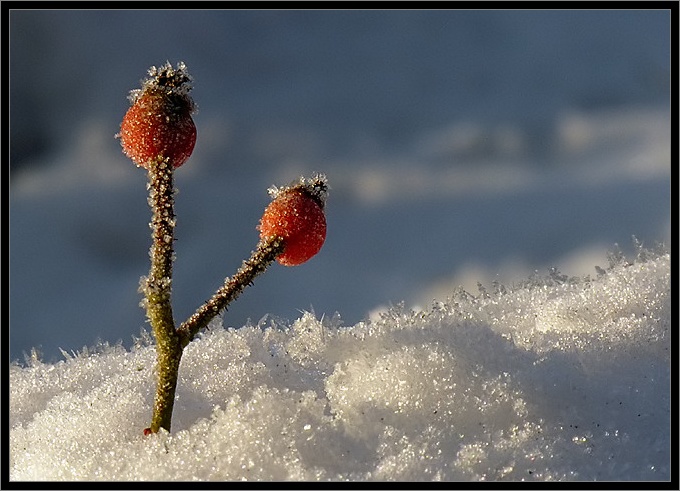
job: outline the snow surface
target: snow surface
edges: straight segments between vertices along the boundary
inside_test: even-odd
[[[670,13],[664,10],[586,11],[229,11],[23,10],[10,12],[10,175],[6,182],[9,199],[9,341],[2,344],[11,363],[12,479],[49,479],[76,475],[141,478],[183,471],[186,479],[257,475],[275,478],[393,478],[530,479],[668,479],[668,338],[663,330],[670,322],[668,291],[668,255],[597,277],[615,243],[630,257],[655,243],[671,246]],[[143,440],[138,429],[148,424],[153,381],[153,349],[133,340],[147,327],[138,289],[139,278],[148,273],[149,217],[144,176],[122,153],[116,134],[128,104],[127,96],[152,65],[184,61],[195,80],[197,143],[192,157],[175,175],[177,221],[172,306],[178,323],[187,318],[244,260],[257,242],[256,224],[269,201],[266,189],[318,171],[329,176],[328,235],[322,251],[307,264],[289,269],[275,264],[231,305],[220,326],[187,348],[172,436]],[[573,284],[554,274],[544,289],[522,283],[547,275],[553,266],[573,277],[596,277]],[[477,296],[480,281],[491,297],[466,300],[456,293],[461,287]],[[112,407],[119,408],[105,430],[95,416]],[[646,300],[641,282],[662,284]],[[217,455],[214,475],[200,455]],[[502,283],[511,291],[502,296],[492,293]],[[168,444],[165,463],[154,461]],[[222,442],[214,430],[234,436]],[[404,313],[389,309],[403,301]]]
[[[10,366],[10,479],[15,480],[493,480],[670,480],[670,330],[671,326],[670,255],[640,250],[635,263],[613,255],[611,267],[592,278],[571,278],[556,271],[545,277],[534,277],[512,287],[481,288],[475,297],[463,291],[421,313],[395,306],[376,320],[343,327],[341,320],[305,313],[290,325],[272,319],[237,329],[223,329],[219,318],[206,333],[187,347],[181,367],[172,434],[141,435],[150,418],[154,389],[154,347],[141,339],[132,350],[106,344],[51,365],[34,359],[28,367]]]

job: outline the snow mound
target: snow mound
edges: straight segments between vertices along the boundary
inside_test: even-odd
[[[667,252],[649,253],[641,249],[632,263],[612,253],[609,267],[592,278],[570,278],[555,271],[510,287],[496,284],[473,295],[461,290],[422,313],[395,306],[376,320],[343,327],[340,316],[319,318],[308,312],[290,325],[270,317],[236,330],[222,328],[220,320],[187,348],[182,362],[172,432],[143,437],[142,429],[148,425],[155,386],[155,351],[147,335],[130,350],[105,345],[73,355],[53,365],[34,358],[24,366],[10,365],[10,480],[536,480],[668,480],[670,476],[670,256]]]

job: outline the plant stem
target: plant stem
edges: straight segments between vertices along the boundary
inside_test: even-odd
[[[176,330],[171,305],[172,266],[175,217],[174,212],[173,165],[166,159],[159,158],[149,164],[149,204],[152,210],[152,245],[150,250],[151,266],[148,277],[142,279],[141,289],[145,296],[144,304],[157,344],[158,382],[154,403],[150,433],[157,433],[161,428],[170,431],[180,363],[184,347],[216,316],[266,269],[284,249],[283,239],[276,237],[261,242],[233,277],[226,279],[222,287],[188,319]]]
[[[159,378],[155,397],[150,432],[155,433],[162,428],[170,432],[172,414],[182,350],[180,339],[175,329],[171,304],[172,267],[175,217],[174,208],[173,165],[166,159],[160,158],[149,164],[149,204],[152,210],[152,245],[150,251],[151,265],[149,276],[143,279],[141,288],[145,296],[145,304],[148,318],[157,342],[157,357]]]
[[[207,301],[177,329],[181,342],[181,346],[185,347],[196,335],[199,331],[207,326],[212,319],[216,316],[241,294],[246,287],[251,284],[258,275],[264,272],[267,268],[284,249],[283,239],[275,237],[264,241],[260,241],[248,260],[244,261],[241,267],[234,276],[226,278],[223,286],[218,289],[211,298]]]

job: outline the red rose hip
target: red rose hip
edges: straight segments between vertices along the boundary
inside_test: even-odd
[[[326,235],[326,221],[323,209],[327,190],[325,177],[319,176],[308,182],[303,179],[300,184],[279,190],[275,188],[270,191],[275,197],[265,210],[258,226],[261,240],[265,240],[276,237],[283,239],[284,249],[276,258],[277,262],[285,266],[295,266],[305,262],[318,253],[325,241]]]
[[[132,104],[123,118],[119,137],[125,154],[137,165],[148,169],[150,162],[166,158],[176,168],[182,165],[192,153],[196,139],[196,128],[191,115],[196,108],[188,93],[191,89],[191,78],[182,62],[175,69],[168,63],[159,69],[152,67],[149,71],[150,78],[143,81],[141,89],[131,91],[130,98]]]

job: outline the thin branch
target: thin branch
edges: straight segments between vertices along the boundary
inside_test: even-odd
[[[261,241],[249,259],[243,262],[241,267],[234,276],[226,278],[223,286],[218,289],[211,298],[207,301],[190,317],[179,327],[177,331],[181,340],[181,346],[185,347],[196,335],[199,331],[207,326],[212,319],[216,316],[241,294],[246,287],[251,284],[258,275],[264,272],[267,268],[284,249],[283,239],[275,237],[265,241]]]

